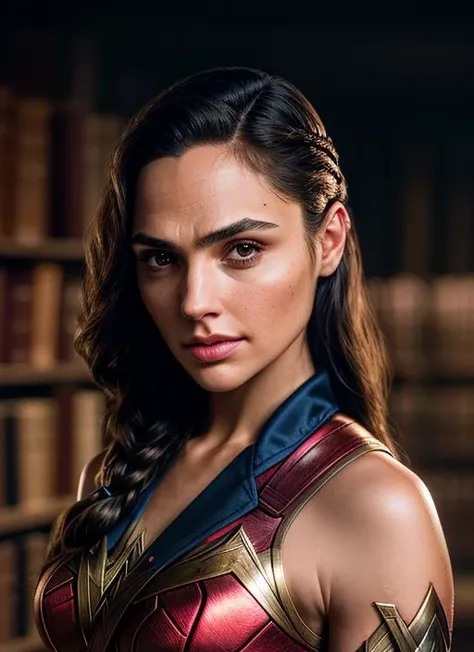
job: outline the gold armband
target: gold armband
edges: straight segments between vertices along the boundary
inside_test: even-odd
[[[447,618],[434,588],[432,584],[417,614],[409,625],[402,619],[395,604],[373,602],[379,612],[383,622],[364,644],[356,652],[449,652],[451,639]]]

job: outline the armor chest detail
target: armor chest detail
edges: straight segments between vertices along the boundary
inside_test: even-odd
[[[369,450],[387,450],[356,424],[340,414],[331,419],[287,457],[256,478],[258,504],[254,509],[216,531],[175,562],[150,576],[149,568],[154,562],[152,550],[144,550],[141,537],[125,536],[109,559],[104,545],[92,555],[84,555],[76,571],[73,565],[64,564],[48,573],[43,582],[40,613],[43,636],[53,650],[80,651],[97,639],[97,622],[107,621],[111,607],[126,596],[128,604],[115,629],[103,643],[118,652],[165,651],[218,649],[231,651],[264,652],[276,649],[290,651],[324,649],[324,640],[309,628],[299,616],[286,587],[281,560],[281,547],[286,531],[301,507],[344,466]],[[141,564],[142,569],[135,584],[127,585]]]

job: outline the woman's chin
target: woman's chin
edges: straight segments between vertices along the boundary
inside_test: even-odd
[[[188,367],[187,371],[200,386],[205,390],[211,392],[227,392],[235,390],[248,380],[249,375],[243,373],[234,366],[229,364],[222,363],[213,365],[199,365],[191,369]]]

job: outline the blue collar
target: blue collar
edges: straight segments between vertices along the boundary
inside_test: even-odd
[[[327,372],[321,369],[294,391],[274,412],[264,425],[257,441],[242,451],[151,544],[147,551],[147,555],[154,557],[155,563],[163,568],[182,556],[211,535],[254,509],[258,504],[258,496],[255,478],[286,457],[339,410],[333,394]],[[112,548],[120,538],[131,521],[127,518],[117,524],[107,536],[108,548]],[[139,517],[155,487],[156,482],[144,495],[132,517],[134,519]]]

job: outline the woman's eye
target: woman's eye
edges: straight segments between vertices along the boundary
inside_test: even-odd
[[[242,265],[249,264],[257,258],[261,252],[261,247],[258,243],[252,242],[240,242],[232,246],[229,253],[236,253],[237,257],[228,256],[232,263],[236,263]]]
[[[154,270],[164,269],[173,262],[173,257],[169,254],[165,252],[145,252],[140,255],[139,259],[145,263]]]
[[[262,245],[256,242],[251,241],[247,242],[239,242],[232,244],[224,258],[234,266],[241,266],[250,265],[261,255]],[[143,251],[138,255],[139,260],[145,264],[151,271],[160,272],[168,269],[177,262],[176,257],[171,253],[164,251]]]

